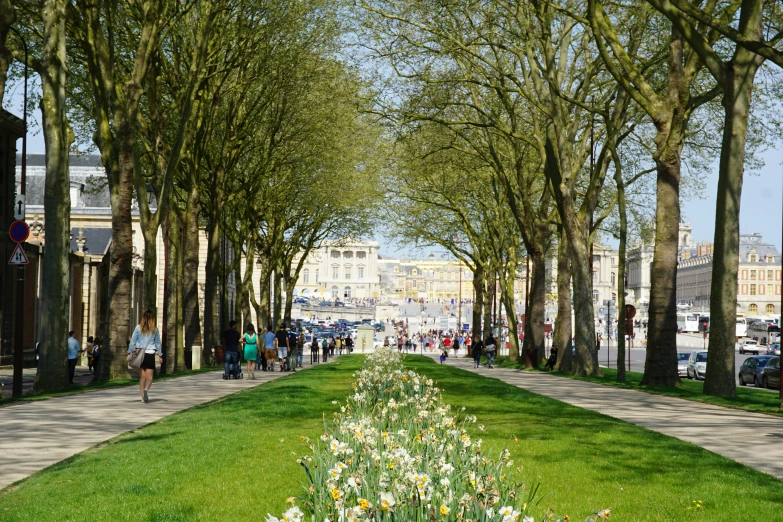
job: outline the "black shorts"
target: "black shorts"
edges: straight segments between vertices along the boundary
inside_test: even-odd
[[[145,353],[142,363],[140,367],[142,369],[150,369],[155,370],[155,359],[156,353]]]

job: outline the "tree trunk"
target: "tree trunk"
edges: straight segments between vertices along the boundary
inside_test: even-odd
[[[483,316],[482,339],[486,339],[493,331],[492,316],[492,312],[495,295],[495,276],[494,271],[486,272],[485,273],[484,283],[485,287],[483,294]]]
[[[241,282],[237,294],[238,298],[237,303],[237,316],[244,328],[253,322],[250,305],[250,294],[254,272],[255,259],[254,256],[254,248],[251,242],[248,246],[245,267],[245,271],[241,278]]]
[[[108,340],[104,345],[104,350],[99,360],[99,366],[94,380],[128,379],[129,375],[126,356],[131,331],[132,251],[132,211],[134,159],[133,154],[133,134],[127,114],[123,113],[122,120],[116,123],[119,148],[116,177],[109,174],[112,215],[112,244],[110,252],[110,262],[108,288],[109,303]]]
[[[545,322],[546,284],[544,255],[540,253],[529,253],[531,260],[530,294],[528,298],[529,307],[526,311],[526,318],[524,348],[528,354],[533,367],[538,367],[545,356],[544,323]]]
[[[177,354],[179,350],[181,339],[182,324],[181,319],[181,265],[180,260],[182,255],[181,240],[181,223],[178,215],[174,208],[170,206],[166,226],[166,236],[165,240],[168,246],[167,269],[166,300],[167,305],[166,314],[166,336],[165,373],[173,373],[177,368]]]
[[[514,269],[503,283],[504,289],[502,293],[504,305],[507,313],[509,336],[509,352],[508,354],[509,360],[517,362],[520,358],[520,350],[516,316],[516,311],[514,303],[514,289],[516,272]]]
[[[158,226],[147,222],[147,226],[141,225],[144,244],[144,267],[143,276],[142,309],[145,311],[149,310],[155,312],[157,309],[157,242]]]
[[[282,317],[282,276],[280,268],[278,267],[274,269],[273,279],[274,283],[273,322],[273,328],[279,328]]]
[[[259,281],[259,321],[261,327],[265,328],[269,326],[274,327],[272,321],[270,305],[270,286],[272,274],[269,258],[262,263],[262,266]]]
[[[201,329],[199,311],[198,278],[200,241],[199,236],[198,217],[200,209],[198,200],[199,196],[198,189],[194,188],[190,192],[187,209],[185,214],[184,233],[183,286],[183,318],[185,329],[185,336],[184,343],[185,349],[192,349],[193,345],[202,346]]]
[[[477,265],[473,275],[473,285],[475,293],[475,298],[472,309],[472,337],[471,342],[475,343],[481,339],[481,334],[482,330],[481,326],[482,320],[482,309],[484,298],[484,277],[485,272],[483,268]]]
[[[618,210],[620,222],[618,262],[617,283],[618,332],[617,355],[617,382],[626,382],[625,361],[626,356],[625,351],[626,318],[625,301],[625,279],[627,232],[627,217],[625,195],[625,188],[622,176],[621,166],[616,161],[615,170],[615,177],[618,193]]]
[[[644,374],[641,384],[651,386],[673,386],[679,383],[676,350],[676,272],[677,268],[680,215],[679,188],[680,184],[680,155],[675,146],[667,157],[657,157],[657,199],[655,241],[652,266],[650,300],[648,326],[648,339]]]
[[[284,312],[284,320],[287,326],[291,324],[292,318],[292,307],[294,298],[293,293],[295,286],[296,282],[293,278],[285,277],[286,283],[286,293],[285,291],[286,298]]]
[[[726,68],[726,86],[722,103],[725,111],[719,173],[710,304],[709,361],[703,392],[708,395],[732,397],[736,395],[735,375],[735,357],[737,289],[739,254],[739,220],[748,122],[754,79],[761,60],[751,52],[740,49]],[[761,17],[757,16],[757,23],[761,24]]]
[[[558,313],[555,323],[555,340],[558,346],[557,360],[554,370],[559,371],[571,371],[573,358],[572,347],[572,320],[571,291],[571,275],[570,256],[565,229],[560,225],[558,241],[558,273],[557,277],[558,297]]]
[[[69,263],[70,241],[70,212],[69,151],[73,138],[66,116],[66,43],[65,22],[67,1],[48,0],[44,5],[42,12],[44,28],[41,80],[43,96],[40,104],[46,155],[46,171],[44,199],[46,248],[42,266],[43,279],[46,283],[41,286],[40,309],[41,316],[45,318],[40,327],[39,363],[33,390],[37,392],[45,392],[67,389],[69,385],[67,350],[69,319],[70,277]],[[28,270],[27,277],[32,277]]]
[[[204,298],[204,342],[202,358],[206,361],[212,361],[212,348],[220,343],[218,328],[218,282],[220,278],[220,219],[213,214],[209,228],[207,240],[206,276]]]

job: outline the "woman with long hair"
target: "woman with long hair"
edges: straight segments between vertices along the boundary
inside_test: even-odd
[[[130,361],[131,353],[136,349],[140,349],[144,350],[144,357],[139,370],[139,383],[141,398],[144,403],[148,403],[148,392],[152,384],[155,368],[155,356],[157,355],[162,364],[162,345],[156,324],[156,318],[154,313],[148,310],[143,313],[139,326],[137,325],[132,335],[128,348],[128,356]]]
[[[247,366],[248,379],[255,379],[254,371],[257,358],[258,358],[258,337],[255,331],[253,324],[247,324],[246,332],[241,341],[244,345],[244,356]]]

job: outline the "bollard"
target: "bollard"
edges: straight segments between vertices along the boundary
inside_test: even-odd
[[[201,347],[194,345],[192,346],[191,361],[191,369],[196,370],[201,369],[201,358],[202,354],[201,351]]]

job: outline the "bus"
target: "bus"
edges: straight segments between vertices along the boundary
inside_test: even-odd
[[[747,336],[747,323],[746,319],[743,314],[738,314],[736,318],[736,338],[739,339]]]
[[[677,327],[679,333],[698,332],[699,330],[699,315],[697,314],[685,312],[677,312]]]
[[[747,335],[752,339],[756,341],[761,345],[767,345],[780,342],[780,326],[763,321],[757,321],[749,325]]]

